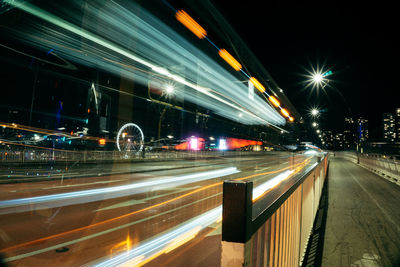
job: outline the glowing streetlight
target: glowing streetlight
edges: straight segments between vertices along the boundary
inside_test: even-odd
[[[165,91],[167,95],[169,95],[173,94],[175,89],[173,85],[169,84],[165,86]]]
[[[313,122],[312,125],[313,127],[317,127],[319,125],[315,122]]]
[[[322,74],[318,73],[316,73],[312,78],[315,83],[321,83],[323,79],[323,78]]]
[[[315,108],[314,107],[311,111],[311,115],[315,117],[319,115],[319,110]]]

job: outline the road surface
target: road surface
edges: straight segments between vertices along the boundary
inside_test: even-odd
[[[46,181],[0,184],[0,234],[1,244],[0,251],[6,263],[11,266],[111,266],[125,263],[152,266],[195,266],[214,265],[219,263],[222,191],[222,180],[231,179],[252,180],[255,187],[285,171],[301,164],[311,164],[315,158],[301,154],[291,158],[288,153],[232,158],[220,158],[187,162],[181,161],[154,163],[158,166],[166,165],[163,171],[156,167],[154,171],[138,172],[120,172],[120,165],[115,165],[113,170],[106,175],[98,175]]]

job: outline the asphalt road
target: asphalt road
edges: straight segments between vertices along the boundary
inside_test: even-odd
[[[345,267],[362,266],[374,267],[379,266],[400,266],[400,187],[353,163],[344,159],[331,157],[329,170],[328,185],[328,205],[325,234],[323,245],[322,266],[341,266]]]
[[[222,191],[222,181],[228,179],[253,180],[255,186],[272,178],[286,170],[305,161],[308,157],[301,155],[291,158],[286,154],[272,154],[268,155],[236,158],[222,158],[192,162],[173,162],[155,163],[159,168],[161,164],[166,166],[163,171],[154,171],[119,173],[118,165],[115,165],[115,174],[60,180],[4,184],[0,184],[0,251],[6,263],[11,266],[76,266],[87,265],[112,266],[128,261],[129,265],[136,263],[151,266],[202,266],[219,264]]]

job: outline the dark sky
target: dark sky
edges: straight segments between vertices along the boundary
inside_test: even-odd
[[[346,3],[334,1],[323,1],[317,2],[261,1],[248,0],[238,2],[212,1],[260,60],[280,87],[284,89],[288,97],[302,115],[306,115],[306,110],[312,106],[317,106],[326,110],[320,119],[326,128],[339,129],[343,126],[343,118],[350,113],[354,117],[362,116],[369,118],[372,135],[378,136],[382,113],[387,112],[394,113],[394,109],[400,105],[398,90],[398,59],[399,53],[395,41],[398,32],[395,5],[385,5],[383,1],[364,2],[359,4],[352,1]],[[332,70],[334,74],[329,77],[332,81],[325,88],[325,92],[305,89],[303,75],[317,66]]]

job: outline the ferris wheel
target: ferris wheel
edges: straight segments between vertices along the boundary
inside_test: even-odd
[[[117,137],[116,144],[119,151],[135,151],[139,152],[143,149],[144,139],[144,135],[142,131],[139,126],[133,123],[127,123],[121,127],[117,135]]]

